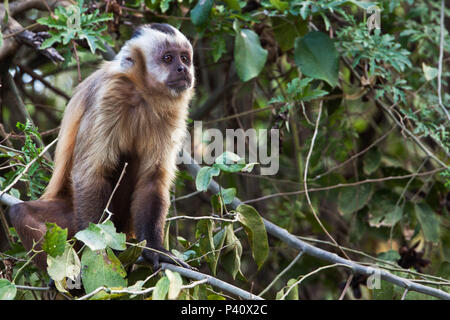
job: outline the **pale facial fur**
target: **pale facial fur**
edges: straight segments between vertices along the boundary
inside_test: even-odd
[[[192,60],[192,47],[188,39],[179,31],[171,26],[168,34],[157,29],[152,29],[150,25],[148,26],[143,26],[137,31],[137,35],[128,41],[124,45],[114,60],[112,68],[116,71],[121,72],[125,72],[134,65],[134,61],[130,58],[133,48],[139,48],[144,54],[146,62],[146,66],[148,71],[154,79],[160,83],[164,84],[169,76],[169,71],[162,62],[162,48],[166,46],[184,48],[189,52]],[[194,70],[193,63],[191,63],[188,70],[192,79]],[[171,90],[172,95],[177,96],[178,94],[175,90]]]

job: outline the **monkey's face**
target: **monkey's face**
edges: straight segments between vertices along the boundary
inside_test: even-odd
[[[119,54],[120,68],[123,71],[128,71],[144,74],[146,88],[160,88],[157,90],[167,91],[167,94],[175,97],[180,95],[193,87],[194,83],[193,51],[190,42],[180,31],[167,24],[154,23],[149,25],[141,26],[123,48]],[[143,65],[138,61],[143,59]]]
[[[178,47],[172,44],[167,47],[163,51],[161,55],[161,63],[167,74],[167,77],[165,81],[166,86],[172,90],[176,92],[181,92],[188,89],[192,87],[192,72],[191,68],[192,62],[192,55],[189,48]]]

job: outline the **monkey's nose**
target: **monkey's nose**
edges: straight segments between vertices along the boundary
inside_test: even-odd
[[[184,72],[186,72],[186,70],[185,66],[181,65],[177,68],[177,72],[179,73]]]

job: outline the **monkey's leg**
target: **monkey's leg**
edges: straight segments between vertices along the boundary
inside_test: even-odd
[[[39,200],[20,203],[12,206],[8,211],[8,215],[11,222],[19,236],[24,246],[27,251],[33,249],[37,251],[41,250],[43,237],[46,232],[46,222],[56,223],[59,227],[68,229],[68,237],[71,238],[76,231],[73,225],[73,211],[68,201],[61,199],[56,200]],[[47,255],[43,252],[36,255],[33,261],[40,269],[46,269],[47,265]],[[34,242],[36,244],[33,248]]]
[[[106,179],[99,175],[94,177],[90,176],[79,176],[77,173],[74,180],[74,202],[75,220],[78,230],[86,229],[89,225],[89,221],[96,224],[99,223],[103,214],[112,191],[111,183]]]
[[[141,179],[138,183],[136,190],[134,191],[131,210],[133,221],[135,235],[139,241],[146,240],[147,244],[146,246],[156,250],[145,249],[142,254],[144,259],[152,263],[154,269],[159,268],[159,264],[163,262],[180,265],[189,269],[190,266],[173,255],[163,247],[164,227],[166,215],[170,204],[169,197],[169,192],[166,187],[168,184],[164,181],[164,177],[152,177],[151,179],[147,178]]]

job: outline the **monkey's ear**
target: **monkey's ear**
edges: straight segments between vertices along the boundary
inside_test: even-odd
[[[124,70],[131,68],[135,63],[134,59],[128,56],[124,55],[125,56],[121,57],[120,65]]]

